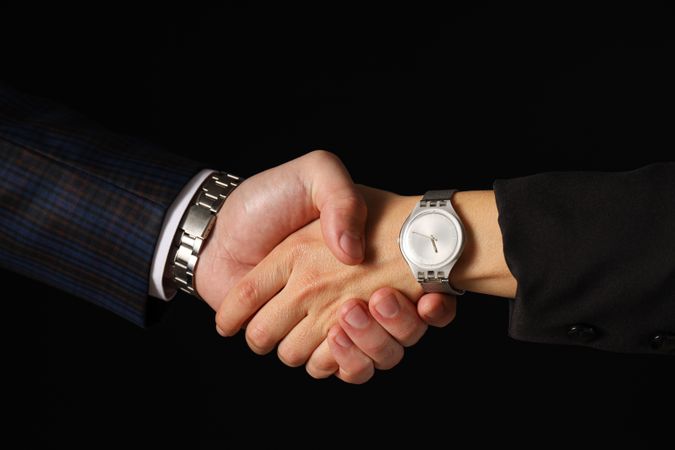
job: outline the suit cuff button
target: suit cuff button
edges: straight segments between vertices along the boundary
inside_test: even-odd
[[[576,324],[569,327],[567,333],[568,337],[573,340],[580,342],[589,342],[597,338],[598,333],[594,327],[587,325],[580,324]]]
[[[675,335],[663,333],[660,333],[653,336],[651,340],[651,345],[653,349],[661,351],[668,353],[675,353]]]

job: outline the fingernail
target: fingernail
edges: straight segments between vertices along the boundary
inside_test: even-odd
[[[340,238],[339,243],[343,251],[355,259],[359,259],[363,258],[364,253],[363,244],[361,237],[349,231],[345,231]]]
[[[368,325],[369,321],[368,317],[361,307],[358,305],[353,307],[350,311],[345,314],[344,319],[349,325],[357,329],[363,329]]]
[[[346,334],[342,331],[341,331],[336,334],[334,339],[337,344],[344,348],[348,348],[352,346],[352,342]]]
[[[226,335],[224,331],[217,325],[216,326],[216,330],[220,336],[221,335],[222,337],[226,337]]]
[[[400,309],[399,305],[397,300],[393,294],[389,294],[383,298],[375,304],[375,310],[382,316],[386,318],[391,318],[395,317],[398,313]]]

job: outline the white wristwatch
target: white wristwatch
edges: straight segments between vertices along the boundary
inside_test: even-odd
[[[460,219],[451,204],[451,199],[456,190],[447,190],[443,191],[428,191],[413,210],[402,226],[399,238],[399,245],[403,256],[409,265],[413,273],[425,292],[438,292],[461,296],[465,291],[453,288],[449,278],[451,270],[461,255],[465,241],[464,229]]]

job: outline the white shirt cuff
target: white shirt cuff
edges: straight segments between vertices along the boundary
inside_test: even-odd
[[[216,171],[206,169],[201,171],[188,182],[178,195],[166,213],[158,239],[153,258],[151,267],[149,285],[149,295],[163,300],[167,301],[174,297],[176,293],[176,288],[169,286],[164,286],[164,274],[170,249],[181,219],[196,192],[207,177]]]

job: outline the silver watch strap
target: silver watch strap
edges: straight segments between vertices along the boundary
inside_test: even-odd
[[[443,293],[456,296],[463,295],[466,291],[454,288],[450,283],[448,277],[434,278],[423,278],[418,277],[418,281],[423,289],[425,293],[429,293],[433,292],[438,293]]]
[[[179,289],[194,296],[199,297],[194,286],[194,275],[200,252],[214,225],[217,214],[227,198],[240,183],[242,179],[233,175],[222,172],[218,172],[210,175],[199,188],[192,201],[190,206],[182,218],[174,243],[174,252],[171,267],[171,277]]]
[[[436,190],[428,191],[423,195],[422,201],[444,201],[442,200],[450,201],[452,197],[457,190],[455,189],[451,189],[449,190]]]
[[[418,281],[425,292],[435,292],[444,293],[452,295],[462,295],[466,292],[455,288],[450,284],[449,275],[442,272],[418,272],[417,277]],[[452,197],[457,190],[454,189],[450,190],[437,190],[427,191],[420,202],[419,208],[434,207],[444,207],[448,206],[454,212],[451,201]]]

